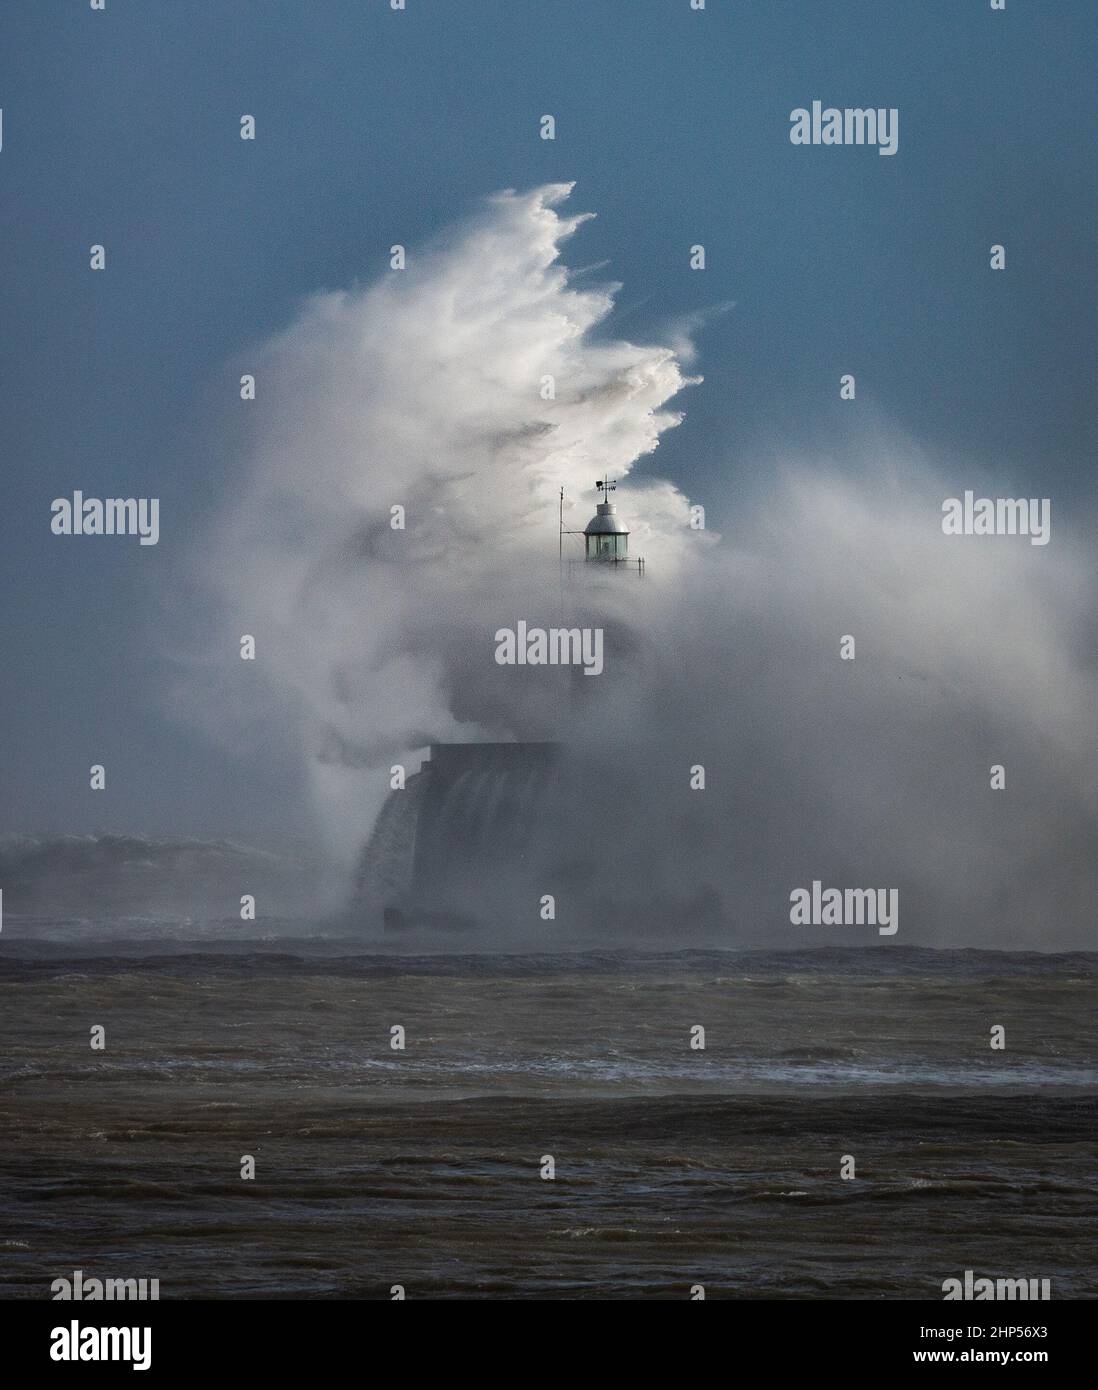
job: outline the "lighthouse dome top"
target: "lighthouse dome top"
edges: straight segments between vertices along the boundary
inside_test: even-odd
[[[615,504],[608,502],[597,503],[596,515],[590,520],[585,528],[585,535],[611,534],[620,535],[628,535],[629,531],[622,520],[617,514]]]

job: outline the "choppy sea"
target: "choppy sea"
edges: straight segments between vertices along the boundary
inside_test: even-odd
[[[6,933],[0,960],[0,1297],[44,1298],[58,1276],[159,1278],[162,1298],[388,1298],[399,1283],[410,1298],[684,1298],[700,1283],[709,1298],[941,1298],[942,1280],[960,1275],[1051,1278],[1053,1298],[1098,1296],[1098,1070],[1094,1040],[1098,956],[879,948],[842,950],[405,954],[304,934],[263,941],[116,936],[107,922]],[[89,1046],[93,1026],[106,1030],[103,1051]],[[992,1027],[1005,1028],[1005,1049],[990,1047]],[[254,1158],[255,1179],[241,1179],[243,1156]]]

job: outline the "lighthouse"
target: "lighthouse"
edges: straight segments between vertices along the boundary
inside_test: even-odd
[[[582,533],[569,532],[564,529],[563,518],[564,492],[561,488],[561,506],[560,529],[562,541],[565,534],[581,534],[584,541],[584,563],[593,563],[612,567],[625,566],[636,569],[642,576],[644,572],[644,558],[629,557],[628,546],[630,532],[609,496],[616,488],[616,481],[609,478],[597,481],[596,486],[603,499],[597,504],[595,516],[590,519]]]
[[[616,487],[615,482],[609,479],[597,481],[596,487],[603,495],[603,500],[597,504],[596,514],[588,523],[584,531],[586,560],[607,563],[615,563],[628,558],[628,543],[629,531],[617,513],[616,505],[609,500],[609,495]]]
[[[544,884],[573,874],[576,899],[584,897],[596,876],[604,893],[589,900],[592,919],[604,923],[615,912],[623,924],[637,910],[609,894],[604,864],[597,863],[589,841],[563,842],[546,825],[573,825],[576,804],[590,797],[589,759],[572,759],[559,743],[521,740],[509,743],[431,743],[428,761],[386,800],[360,857],[354,911],[387,931],[469,929],[491,923],[513,925],[516,901],[536,901]],[[606,577],[624,567],[644,575],[645,559],[628,555],[629,530],[610,498],[616,481],[606,477],[596,483],[600,497],[595,514],[582,532],[564,529],[564,488],[559,495],[559,543],[562,611],[565,607],[564,576],[581,576],[577,589],[614,591],[623,581]],[[524,618],[496,634],[499,665],[569,665],[577,674],[602,675],[603,627],[530,628]],[[582,538],[584,554],[564,559],[564,536]],[[567,601],[581,608],[596,605],[580,593]],[[499,659],[510,638],[510,655]]]

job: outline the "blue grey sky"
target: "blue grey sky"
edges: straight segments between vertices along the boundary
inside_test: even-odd
[[[679,0],[410,0],[402,13],[377,0],[109,0],[102,14],[77,1],[9,5],[0,36],[3,459],[3,830],[275,835],[287,829],[283,770],[228,756],[164,711],[172,642],[164,589],[231,482],[231,446],[219,426],[250,347],[290,321],[304,296],[385,274],[391,243],[422,244],[499,189],[575,179],[574,209],[598,213],[566,249],[569,265],[608,262],[604,275],[623,283],[608,333],[656,341],[686,316],[731,303],[699,332],[696,368],[706,383],[683,394],[686,420],[642,466],[705,498],[715,528],[734,533],[738,497],[790,449],[841,458],[866,419],[882,420],[958,470],[958,488],[977,464],[1008,493],[1054,496],[1061,507],[1090,508],[1095,451],[1095,94],[1098,10],[1092,0],[1010,0],[999,14],[984,0],[710,0],[702,13]],[[50,501],[80,488],[89,495],[160,497],[161,543],[80,543],[50,535]],[[818,98],[826,104],[899,108],[899,153],[890,159],[866,149],[800,149],[789,142],[789,112]],[[837,397],[839,374],[857,374],[857,415]],[[87,793],[90,763],[109,765],[108,793]],[[988,248],[1006,244],[1007,271],[989,271]],[[92,243],[108,248],[104,274],[87,268]],[[706,245],[706,271],[689,270],[688,248]],[[243,112],[257,117],[257,140],[238,139]],[[556,141],[538,138],[542,113],[555,115]]]

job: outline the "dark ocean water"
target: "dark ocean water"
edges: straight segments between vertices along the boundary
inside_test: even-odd
[[[398,955],[339,940],[189,941],[183,936],[114,941],[102,923],[92,947],[86,930],[10,933],[5,922],[0,987],[4,1042],[0,1102],[0,1295],[43,1298],[57,1276],[160,1278],[161,1297],[385,1297],[399,1283],[410,1297],[683,1298],[700,1282],[710,1298],[940,1298],[942,1281],[972,1268],[978,1275],[1051,1278],[1053,1298],[1098,1297],[1098,1060],[1093,1042],[1098,956],[925,951],[901,947],[765,952]],[[106,1051],[89,1049],[92,1025],[106,1027]],[[989,1029],[1006,1027],[1006,1051],[991,1051]],[[240,1179],[243,1154],[256,1158],[255,1181]],[[691,1050],[690,1029],[705,1026],[706,1050]],[[405,1051],[390,1049],[392,1026],[406,1030]],[[840,1179],[842,1156],[853,1155],[857,1178]],[[555,1159],[555,1180],[540,1177],[543,1155]]]

